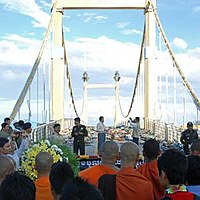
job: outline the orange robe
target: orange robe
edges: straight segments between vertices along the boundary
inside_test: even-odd
[[[49,177],[40,177],[42,178],[38,178],[35,182],[36,190],[36,200],[52,200],[54,199],[52,194],[50,184]]]
[[[152,200],[154,199],[153,194],[153,188],[151,182],[149,181],[143,176],[140,173],[133,169],[133,167],[125,167],[127,168],[123,168],[117,173],[116,180],[116,200],[132,200],[130,199],[137,200]]]
[[[102,175],[107,174],[116,174],[116,171],[113,169],[107,166],[103,165],[97,165],[95,166],[94,166],[80,172],[79,171],[79,176],[85,180],[89,183],[96,186],[98,185],[98,180]]]
[[[146,163],[138,167],[137,171],[143,175],[145,177],[152,183],[154,194],[154,199],[156,200],[160,200],[164,195],[164,189],[161,184],[159,180],[159,174],[157,164],[157,160],[153,161],[152,161],[148,163]]]

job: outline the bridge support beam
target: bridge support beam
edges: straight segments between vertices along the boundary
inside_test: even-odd
[[[62,128],[64,128],[64,99],[65,101],[64,94],[64,77],[65,73],[64,66],[64,49],[62,45],[62,11],[57,11],[54,19],[53,38],[53,47],[52,58],[51,79],[51,120],[62,120]]]
[[[155,66],[155,60],[156,40],[156,29],[155,18],[152,10],[150,5],[145,11],[145,15],[146,25],[145,29],[146,33],[145,40],[145,59],[144,64],[145,62],[144,71],[144,114],[145,120],[146,122],[148,118],[155,119],[156,115],[156,111],[157,87],[157,78]],[[151,0],[154,4],[155,7],[156,5],[156,0]],[[148,4],[148,0],[146,0],[147,6]]]

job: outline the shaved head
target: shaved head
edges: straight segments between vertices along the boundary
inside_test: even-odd
[[[103,143],[100,150],[100,155],[101,155],[103,159],[116,158],[116,157],[119,153],[119,147],[117,143],[113,141],[107,141]]]
[[[199,139],[195,141],[194,141],[191,146],[191,150],[193,155],[199,155],[200,157],[200,139]]]
[[[49,173],[51,169],[51,167],[53,163],[53,158],[49,153],[45,152],[41,152],[39,153],[38,153],[35,159],[35,163],[36,169],[38,173]]]
[[[133,142],[129,141],[130,142],[127,142],[121,145],[120,152],[120,157],[122,161],[131,162],[134,160],[136,160],[139,154],[139,149],[138,145]]]
[[[1,183],[4,179],[5,179],[6,175],[10,174],[15,171],[15,167],[13,162],[8,156],[0,155],[0,185]]]

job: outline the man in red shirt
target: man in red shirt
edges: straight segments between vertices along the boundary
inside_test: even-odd
[[[168,200],[172,199],[179,200],[192,200],[194,199],[199,200],[200,198],[192,193],[188,192],[186,186],[184,185],[187,171],[187,165],[186,156],[184,155],[179,151],[175,149],[168,149],[159,157],[158,162],[158,166],[159,174],[162,185],[166,188],[165,195],[161,200]]]

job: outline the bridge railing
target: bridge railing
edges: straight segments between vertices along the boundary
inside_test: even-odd
[[[165,140],[171,142],[176,141],[180,141],[181,133],[183,130],[183,128],[175,126],[174,124],[169,124],[162,122],[159,120],[144,119],[144,125],[145,131],[148,131],[152,133],[155,137],[156,138],[160,140]]]
[[[47,123],[43,124],[42,124],[33,129],[31,136],[32,141],[34,142],[38,141],[42,139],[46,139],[50,138],[53,132],[53,126],[57,123],[62,124],[60,119],[56,121],[52,121],[46,124]],[[64,127],[70,128],[70,129],[72,128],[74,124],[74,120],[69,118],[66,118],[64,121]]]
[[[144,119],[140,121],[140,128],[144,130],[144,134],[145,132],[148,136],[148,132],[152,137],[152,135],[158,140],[163,140],[171,142],[176,141],[180,141],[181,134],[184,129],[183,127],[178,127],[173,124],[169,124],[161,121],[159,120],[155,120],[142,118]],[[124,124],[122,125],[128,126],[128,120],[122,122],[118,124],[120,125]]]

